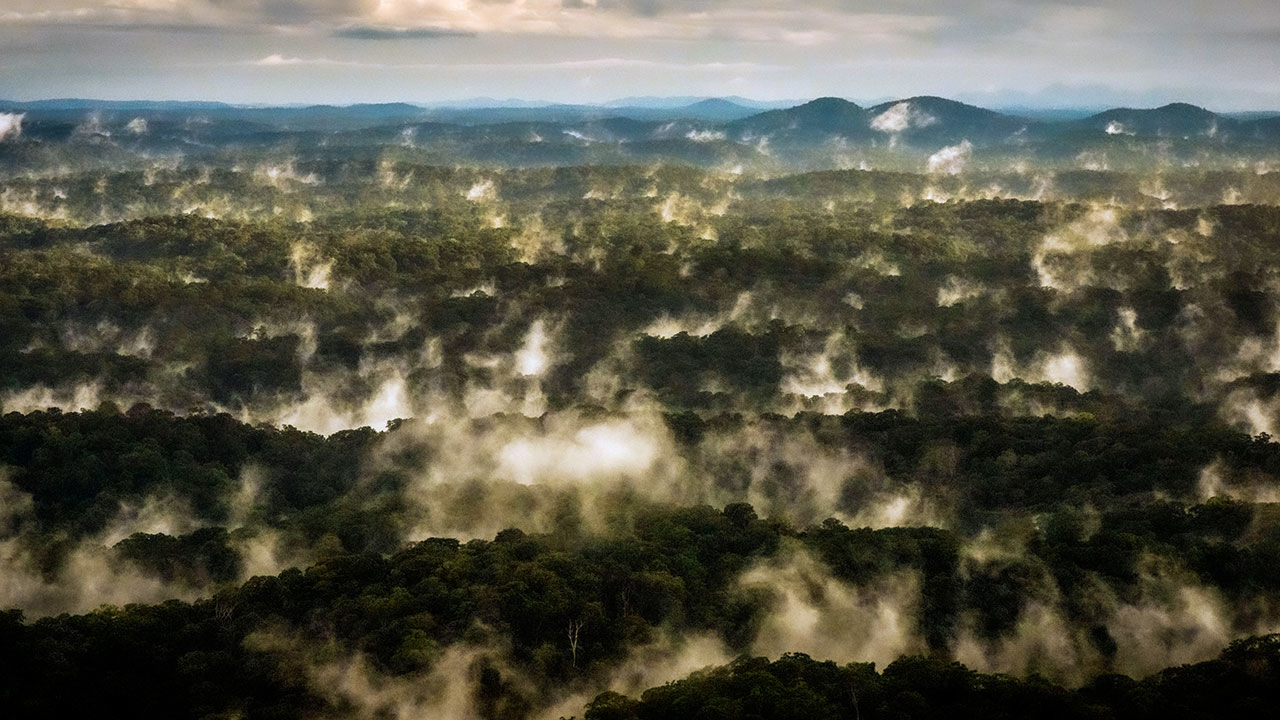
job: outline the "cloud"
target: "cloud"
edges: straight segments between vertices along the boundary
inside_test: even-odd
[[[185,3],[176,3],[180,7],[184,7],[192,12],[213,12],[233,21],[258,20],[277,24],[298,26],[313,23],[351,22],[356,19],[375,15],[385,3],[377,0],[213,0],[195,1],[189,0]]]
[[[967,139],[959,144],[945,147],[930,156],[927,163],[928,172],[932,174],[948,174],[955,175],[961,173],[972,154],[972,145]]]
[[[333,32],[333,37],[346,39],[363,40],[399,40],[422,39],[457,38],[475,37],[476,33],[468,31],[437,27],[384,27],[364,25],[359,25],[341,28]]]
[[[908,102],[902,102],[894,105],[871,120],[870,125],[872,129],[889,134],[897,134],[913,128],[923,128],[936,124],[938,119],[914,107]]]
[[[923,652],[925,648],[916,620],[920,595],[920,578],[912,571],[901,571],[861,587],[855,587],[833,577],[823,563],[797,544],[787,543],[776,556],[758,562],[743,574],[740,581],[745,588],[765,590],[772,598],[751,648],[752,652],[776,657],[786,652],[801,652],[823,659],[833,659],[841,662],[870,661],[885,665],[905,654]]]
[[[485,0],[480,2],[413,0],[175,0],[121,0],[105,8],[85,8],[70,0],[55,0],[37,4],[30,0],[7,0],[26,7],[0,10],[0,23],[18,23],[58,27],[81,26],[148,29],[162,26],[175,29],[191,25],[237,32],[266,30],[289,35],[317,35],[358,40],[424,39],[489,34],[621,38],[713,39],[757,43],[775,43],[801,47],[832,42],[841,38],[873,39],[920,35],[940,26],[938,19],[923,13],[883,13],[872,7],[795,7],[766,0],[731,3],[702,0],[591,0],[567,2],[560,0]]]
[[[174,28],[193,25],[242,29],[269,27],[280,30],[371,40],[443,37],[442,33],[558,34],[585,37],[704,37],[801,45],[853,38],[892,41],[913,39],[931,42],[987,42],[1002,38],[1035,40],[1056,36],[1079,37],[1103,35],[1119,38],[1173,33],[1244,39],[1263,43],[1280,29],[1280,11],[1255,2],[1225,0],[1211,11],[1139,0],[1111,4],[974,0],[942,4],[908,0],[895,2],[887,13],[883,4],[860,0],[823,0],[799,5],[769,0],[539,0],[119,0],[94,6],[78,0],[0,0],[0,22],[51,25],[114,23],[122,28],[163,25]]]
[[[247,64],[263,67],[277,67],[311,65],[343,65],[360,67],[361,66],[376,67],[376,65],[356,62],[348,62],[335,60],[327,58],[303,58],[283,55],[275,53],[250,62]]]
[[[26,114],[0,113],[0,142],[10,139],[16,139],[21,136],[23,120]]]
[[[219,0],[115,0],[106,4],[77,0],[0,0],[0,43],[6,43],[6,61],[23,72],[9,73],[7,94],[34,97],[111,93],[141,96],[157,93],[249,102],[403,98],[412,77],[360,78],[354,82],[325,84],[320,78],[352,63],[298,62],[318,66],[306,85],[293,78],[211,79],[179,59],[194,55],[206,63],[273,53],[301,58],[324,56],[394,70],[411,61],[467,63],[463,70],[484,70],[483,62],[495,63],[490,77],[440,77],[428,87],[436,99],[477,94],[515,96],[538,86],[540,99],[579,102],[606,90],[615,94],[715,94],[728,87],[756,97],[790,98],[847,92],[849,78],[857,76],[863,97],[997,92],[1001,88],[1029,91],[1069,81],[1078,92],[1049,94],[1050,104],[1099,107],[1185,100],[1227,109],[1257,109],[1277,104],[1280,84],[1258,58],[1268,39],[1280,34],[1280,5],[1228,0],[1213,7],[1134,0],[1107,4],[1016,0],[961,0],[945,3],[905,0],[888,5],[862,0],[816,0],[802,5],[771,0]],[[603,70],[590,86],[544,73],[530,84],[540,64],[516,76],[503,72],[521,60],[544,64],[582,54],[595,57],[622,54],[660,61],[677,58],[700,63],[716,60],[786,65],[788,74],[770,78],[746,69],[736,78],[681,76],[659,67],[624,78]],[[196,52],[176,34],[210,34],[222,41]],[[381,46],[377,55],[338,54],[365,39]],[[1175,75],[1186,87],[1151,91]],[[450,37],[475,37],[471,43],[433,42]],[[140,39],[124,43],[107,33],[127,33]],[[1104,94],[1087,91],[1092,84],[1113,88]],[[261,36],[272,36],[277,43],[263,47]]]
[[[785,70],[785,66],[748,62],[716,62],[688,63],[612,57],[578,60],[568,60],[550,63],[536,64],[543,67],[573,69],[636,69],[726,71],[736,72],[745,70],[766,71]]]
[[[442,69],[508,71],[557,70],[575,71],[582,70],[652,70],[717,73],[750,71],[773,72],[787,70],[785,66],[742,62],[725,63],[721,62],[688,63],[609,57],[544,62],[410,63],[392,63],[344,60],[322,56],[316,57],[301,57],[274,53],[258,59],[230,64],[266,67],[312,66],[325,66],[383,70],[438,70]],[[222,65],[227,63],[214,63],[211,65]]]
[[[280,54],[273,54],[252,62],[251,64],[262,66],[276,66],[304,64],[307,61],[294,57],[286,57]]]

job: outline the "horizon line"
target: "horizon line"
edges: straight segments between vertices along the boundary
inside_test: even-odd
[[[373,106],[406,105],[425,110],[452,109],[480,110],[493,109],[597,108],[602,109],[640,108],[657,110],[681,108],[711,100],[721,100],[754,110],[765,111],[798,107],[817,100],[834,98],[866,108],[896,102],[903,102],[918,98],[933,97],[981,108],[997,110],[1022,110],[1040,112],[1095,112],[1113,110],[1153,110],[1175,105],[1188,105],[1221,115],[1241,115],[1265,113],[1280,113],[1280,108],[1259,108],[1215,111],[1203,105],[1183,100],[1171,100],[1158,105],[1120,104],[1043,104],[1032,102],[999,103],[983,105],[942,95],[918,94],[899,98],[880,97],[868,99],[855,99],[834,95],[817,95],[807,99],[793,98],[772,100],[752,98],[738,95],[662,95],[627,96],[601,101],[566,102],[514,97],[499,98],[480,96],[443,100],[389,100],[346,102],[327,101],[280,103],[245,103],[211,99],[172,99],[81,97],[69,96],[36,98],[24,100],[0,97],[0,105],[16,106],[60,103],[162,105],[214,105],[232,109],[303,109],[317,107],[344,109]],[[664,107],[654,103],[674,100],[689,101],[683,104]]]

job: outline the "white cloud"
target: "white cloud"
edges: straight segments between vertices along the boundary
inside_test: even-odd
[[[872,119],[870,124],[871,128],[880,132],[896,135],[909,129],[929,127],[938,123],[938,119],[931,115],[914,107],[910,102],[902,102],[894,105]]]
[[[440,69],[507,70],[625,70],[630,69],[714,73],[733,73],[747,70],[774,72],[786,70],[785,66],[742,62],[726,63],[721,62],[685,63],[609,57],[580,59],[545,62],[493,62],[471,63],[464,62],[448,63],[441,62],[425,63],[393,63],[344,60],[324,56],[304,57],[273,53],[258,59],[234,64],[268,67],[324,66],[379,70],[436,70]],[[224,65],[228,63],[211,63],[206,65]]]
[[[972,153],[972,145],[967,139],[956,145],[945,147],[928,157],[928,173],[957,175],[962,172]]]
[[[415,40],[483,34],[515,35],[532,34],[598,38],[716,39],[806,47],[852,38],[872,40],[912,36],[941,27],[942,18],[923,14],[878,12],[876,8],[802,7],[765,0],[728,4],[714,4],[670,2],[656,6],[646,3],[566,3],[561,0],[120,0],[105,7],[82,7],[74,0],[0,0],[0,23],[48,25],[108,25],[121,29],[201,27],[327,35],[356,40]]]
[[[10,139],[15,139],[21,136],[22,129],[22,124],[25,114],[4,113],[0,113],[0,142]]]
[[[315,61],[305,61],[299,58],[293,57],[285,57],[280,54],[273,54],[252,62],[252,64],[263,66],[273,66],[296,65],[317,62]]]
[[[1184,100],[1219,109],[1257,109],[1278,104],[1280,83],[1267,63],[1258,63],[1280,34],[1280,4],[1225,0],[1211,8],[1136,0],[1108,5],[971,0],[946,4],[907,0],[887,5],[866,0],[819,0],[801,5],[773,0],[615,0],[596,2],[555,0],[115,0],[106,4],[72,0],[0,0],[0,41],[5,41],[10,97],[94,96],[177,97],[253,102],[367,101],[528,95],[528,88],[538,88],[539,99],[580,102],[620,95],[737,94],[778,100],[843,94],[865,97],[1047,90],[1050,102],[1132,106]],[[310,68],[310,72],[248,79],[234,72],[211,78],[201,67],[238,65],[275,54],[289,62],[263,66]],[[468,73],[434,77],[427,91],[409,72],[343,81],[344,68],[387,70],[458,69]],[[1064,94],[1059,84],[1109,91]],[[593,64],[601,70],[585,80],[594,67],[553,66],[556,62]],[[210,38],[174,38],[179,33],[206,33]],[[1214,54],[1185,50],[1211,43]],[[556,71],[575,71],[583,75],[564,79]],[[1186,85],[1167,88],[1170,76]]]

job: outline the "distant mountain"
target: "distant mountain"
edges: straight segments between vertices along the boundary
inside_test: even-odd
[[[678,109],[710,100],[722,101],[750,109],[754,112],[773,109],[782,109],[796,105],[800,101],[786,100],[763,101],[737,96],[710,97],[704,96],[637,96],[617,99],[603,103],[602,107],[626,108]]]
[[[884,103],[867,109],[871,128],[904,144],[926,146],[957,143],[966,140],[978,144],[989,144],[1006,142],[1025,132],[1034,122],[1030,120],[935,96],[920,96]]]
[[[699,119],[711,121],[730,121],[747,117],[758,112],[756,108],[747,107],[723,98],[709,98],[675,109],[674,112],[690,119]]]
[[[68,98],[31,101],[0,101],[0,109],[13,110],[84,111],[130,111],[134,112],[155,111],[202,111],[231,109],[236,106],[219,102],[195,101],[121,101]]]
[[[727,126],[736,137],[769,136],[773,139],[793,142],[812,141],[837,137],[853,143],[902,144],[927,149],[968,140],[980,144],[1004,143],[1014,139],[1036,123],[1025,118],[1012,116],[938,97],[921,96],[887,102],[866,109],[841,98],[822,98],[791,108],[760,113]]]
[[[1100,109],[1096,108],[1091,109],[1066,107],[1039,107],[1010,105],[1008,106],[998,106],[991,109],[1006,115],[1020,117],[1039,122],[1051,123],[1078,120],[1088,117],[1097,113]]]
[[[792,142],[822,140],[835,136],[858,140],[868,139],[870,135],[867,110],[842,98],[824,97],[790,108],[762,112],[729,124],[725,127],[737,140],[748,141],[752,138],[765,137]]]
[[[1247,136],[1255,139],[1267,141],[1275,141],[1280,140],[1280,115],[1252,120],[1241,125],[1242,132]]]
[[[1095,131],[1112,135],[1133,135],[1147,137],[1216,137],[1225,132],[1239,129],[1240,122],[1222,116],[1200,107],[1185,103],[1172,103],[1152,109],[1115,108],[1069,124],[1075,128]]]
[[[434,162],[564,165],[600,162],[674,162],[709,167],[825,168],[866,163],[871,167],[916,170],[942,150],[968,141],[972,148],[956,148],[939,158],[964,157],[955,167],[990,168],[1031,160],[1071,167],[1125,167],[1152,155],[1142,147],[1159,144],[1162,157],[1204,163],[1206,143],[1215,143],[1223,158],[1271,158],[1280,150],[1280,116],[1258,114],[1227,116],[1181,102],[1150,109],[1114,108],[1083,117],[1042,116],[1027,118],[935,96],[918,96],[865,106],[842,98],[825,97],[784,108],[758,111],[731,98],[690,98],[684,105],[636,97],[641,106],[555,105],[443,108],[404,103],[270,107],[232,106],[218,103],[70,100],[0,103],[0,112],[19,113],[21,118],[5,118],[9,129],[0,142],[9,158],[66,156],[69,162],[81,157],[109,165],[134,153],[156,157],[168,154],[189,158],[230,148],[277,148],[295,155],[309,148],[348,146],[357,154],[377,145],[396,144],[421,151]]]
[[[446,101],[423,103],[423,107],[438,109],[466,109],[507,108],[534,108],[543,107],[554,104],[546,101],[528,100],[513,98],[500,99],[489,97],[475,97],[465,99]]]
[[[627,118],[642,121],[696,120],[709,123],[723,123],[755,114],[758,110],[719,98],[708,98],[685,104],[668,106],[544,105],[533,107],[430,108],[422,111],[424,116],[437,121],[479,125],[512,122],[548,122],[575,123],[613,118]]]
[[[420,119],[426,117],[428,111],[422,107],[405,103],[385,103],[381,104],[361,104],[346,106],[320,105],[294,108],[255,108],[237,109],[229,114],[290,129],[317,130],[340,130]]]
[[[1268,119],[1280,116],[1280,112],[1274,111],[1245,111],[1243,112],[1234,112],[1218,113],[1222,116],[1241,121],[1253,121],[1263,119]]]
[[[505,107],[464,109],[446,108],[433,108],[424,111],[424,117],[435,121],[473,125],[488,125],[506,123],[576,123],[603,120],[609,118],[626,118],[643,121],[666,121],[678,119],[697,119],[709,122],[719,122],[751,114],[754,110],[746,109],[727,115],[722,109],[703,112],[691,106],[668,109],[562,105],[549,105],[529,108]]]
[[[345,106],[323,105],[309,106],[297,109],[301,112],[311,112],[340,113],[344,112],[369,116],[399,116],[409,114],[423,114],[424,108],[416,105],[405,103],[364,103]]]

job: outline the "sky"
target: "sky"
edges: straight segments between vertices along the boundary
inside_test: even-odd
[[[763,100],[800,99],[832,95],[864,102],[931,93],[998,107],[1057,107],[1152,106],[1179,99],[1222,111],[1280,109],[1280,2],[1273,0],[1129,0],[1084,2],[1033,0],[398,0],[0,0],[0,99],[21,100],[56,98],[211,100],[251,104],[386,102],[438,103],[480,97],[596,103],[629,96],[744,96]]]

